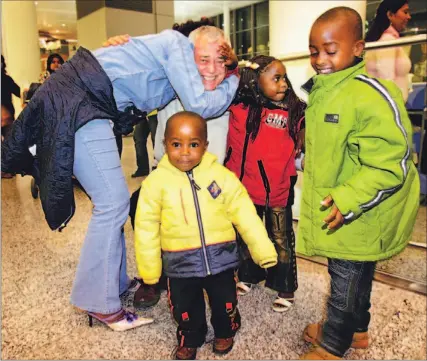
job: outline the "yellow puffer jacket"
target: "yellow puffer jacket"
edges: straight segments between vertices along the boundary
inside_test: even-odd
[[[203,277],[216,274],[231,268],[237,268],[239,264],[234,225],[248,246],[255,263],[265,268],[274,266],[277,262],[277,254],[261,220],[258,216],[246,190],[234,174],[216,162],[216,156],[206,152],[200,164],[190,172],[182,172],[170,164],[167,155],[163,157],[157,168],[143,181],[137,208],[135,223],[135,248],[138,271],[146,284],[156,284],[161,276],[162,265],[167,276],[176,278]]]

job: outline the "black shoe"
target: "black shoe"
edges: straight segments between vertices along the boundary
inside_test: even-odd
[[[149,171],[142,171],[138,169],[135,173],[130,176],[133,178],[147,176],[149,173]]]
[[[147,285],[143,284],[136,291],[133,304],[135,308],[140,309],[146,309],[151,307],[155,305],[159,302],[160,298],[160,291],[158,285]]]

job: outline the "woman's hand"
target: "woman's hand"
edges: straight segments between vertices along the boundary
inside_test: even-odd
[[[224,43],[220,44],[218,50],[220,54],[223,58],[224,60],[224,64],[227,68],[231,70],[236,68],[238,64],[238,59],[233,49],[226,42],[222,42]]]
[[[124,35],[120,35],[112,37],[111,37],[106,41],[103,43],[103,47],[115,46],[122,45],[130,41],[130,35],[126,34]]]

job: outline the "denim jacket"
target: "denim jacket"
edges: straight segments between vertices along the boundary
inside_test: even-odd
[[[93,53],[112,82],[114,96],[118,109],[122,111],[128,106],[133,104],[140,110],[148,112],[167,105],[173,98],[178,97],[186,110],[195,112],[206,118],[216,117],[225,112],[233,99],[238,86],[239,80],[237,76],[233,75],[227,78],[214,91],[205,91],[203,84],[194,59],[194,47],[187,37],[176,31],[170,30],[165,30],[159,34],[136,37],[131,38],[129,42],[123,45],[98,49]]]

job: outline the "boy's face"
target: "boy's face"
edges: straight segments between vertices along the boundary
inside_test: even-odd
[[[184,172],[189,171],[199,164],[208,146],[208,142],[204,133],[203,128],[199,120],[188,116],[180,116],[182,117],[175,118],[169,128],[164,140],[165,150],[168,156],[170,163],[178,169]]]
[[[353,66],[356,57],[360,57],[364,49],[364,40],[355,40],[355,36],[353,33],[353,25],[347,23],[342,19],[338,19],[334,21],[320,21],[315,23],[311,30],[309,40],[309,45],[311,65],[317,74],[329,74],[337,72]]]

